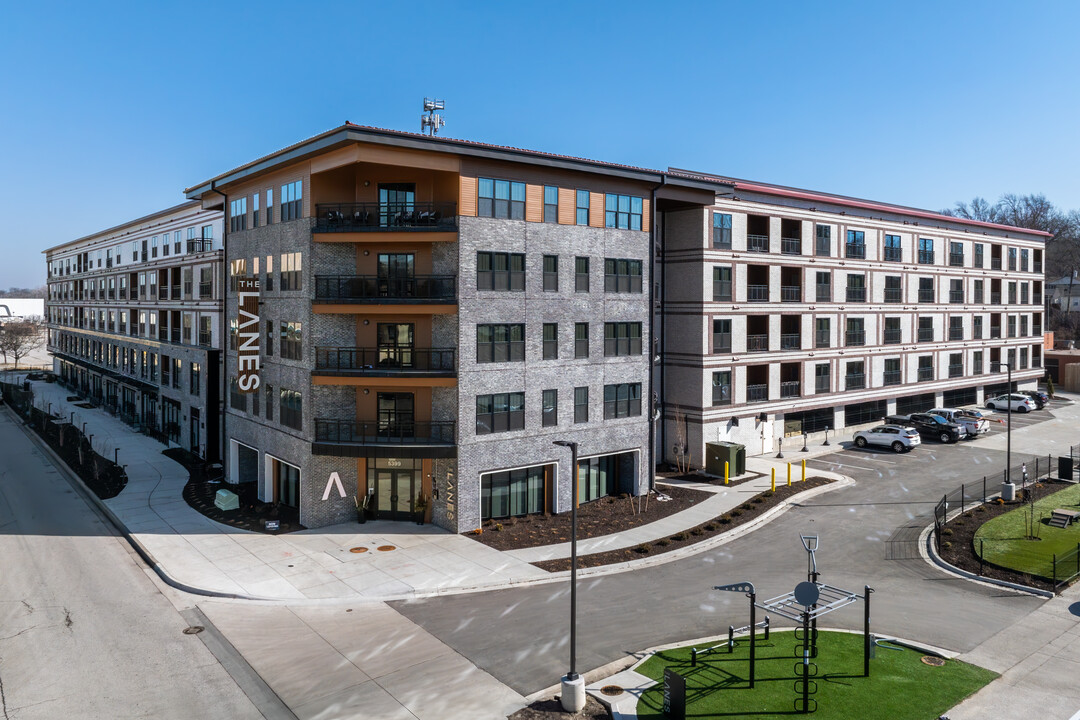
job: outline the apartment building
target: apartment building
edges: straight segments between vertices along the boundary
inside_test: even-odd
[[[427,519],[454,531],[473,530],[486,519],[569,510],[571,500],[570,454],[555,439],[580,443],[580,502],[616,493],[641,494],[650,480],[650,301],[654,211],[658,202],[711,202],[716,182],[573,158],[347,124],[191,187],[187,196],[226,213],[229,341],[226,352],[228,480],[258,483],[259,498],[293,508],[302,524],[313,527],[355,519],[356,507],[365,503],[379,518],[412,520],[423,500]]]
[[[223,296],[222,213],[215,209],[203,209],[198,201],[188,202],[45,250],[48,269],[46,311],[49,350],[53,355],[55,373],[78,393],[121,417],[124,421],[170,445],[182,447],[211,462],[219,460],[221,399],[220,353]]]
[[[755,182],[685,173],[688,178],[717,180],[730,184],[707,205],[664,213],[664,262],[658,270],[663,310],[658,328],[663,361],[657,385],[666,410],[658,444],[670,460],[681,437],[694,465],[703,465],[705,443],[726,440],[744,443],[751,454],[776,452],[780,438],[791,438],[786,447],[802,447],[802,435],[875,423],[887,414],[974,403],[1007,389],[1005,362],[1017,387],[1033,389],[1043,374],[1043,247],[1047,233],[955,218],[899,206]]]

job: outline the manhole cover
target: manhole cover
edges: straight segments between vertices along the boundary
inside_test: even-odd
[[[927,665],[936,667],[940,667],[945,665],[945,659],[939,657],[929,656],[923,656],[921,659],[922,662]]]
[[[385,546],[380,546],[377,548],[379,551],[386,552],[395,550],[395,546],[389,545],[383,545]]]
[[[617,696],[623,693],[625,691],[620,686],[614,685],[606,685],[601,688],[601,693],[607,696]]]
[[[352,547],[354,548],[350,548],[350,552],[353,553],[363,553],[368,551],[368,548],[364,547]]]
[[[183,630],[183,634],[192,635],[197,634],[203,632],[205,628],[202,626],[189,626]]]

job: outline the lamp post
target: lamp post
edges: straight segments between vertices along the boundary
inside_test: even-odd
[[[565,711],[576,713],[581,711],[586,703],[584,681],[576,671],[577,577],[577,510],[578,488],[578,442],[559,440],[553,444],[570,448],[572,465],[571,532],[571,559],[570,596],[571,610],[570,633],[570,661],[569,672],[562,679],[561,705]]]
[[[1005,484],[1011,484],[1011,434],[1012,398],[1011,363],[996,362],[998,373],[1003,365],[1007,371],[1008,392],[1006,393],[1007,403],[1007,447],[1006,466],[1004,480]]]

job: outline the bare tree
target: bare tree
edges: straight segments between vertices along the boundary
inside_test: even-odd
[[[674,451],[677,471],[681,473],[688,473],[690,461],[687,443],[687,436],[686,417],[680,405],[676,403],[673,407],[674,434],[675,446]]]
[[[0,352],[3,356],[5,364],[11,359],[14,363],[14,368],[18,369],[19,361],[41,347],[44,341],[44,324],[41,317],[32,317],[20,322],[9,322],[0,327]]]

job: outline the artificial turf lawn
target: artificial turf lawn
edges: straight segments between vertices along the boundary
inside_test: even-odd
[[[1046,578],[1053,578],[1053,557],[1077,548],[1080,538],[1080,523],[1075,523],[1063,529],[1049,526],[1048,521],[1054,509],[1080,510],[1080,485],[1073,485],[1034,502],[1034,513],[1038,541],[1025,539],[1028,529],[1031,506],[1026,504],[986,522],[977,531],[974,538],[974,549],[976,553],[982,552],[984,560],[993,564],[1021,572]],[[1058,576],[1072,575],[1064,568],[1059,568]]]
[[[942,714],[998,676],[990,670],[948,659],[941,668],[921,663],[922,653],[906,648],[894,650],[877,647],[869,678],[863,678],[863,636],[858,634],[821,632],[818,639],[817,692],[811,697],[817,701],[816,720],[925,720]],[[687,718],[735,717],[752,714],[756,720],[790,718],[795,709],[795,670],[802,645],[791,632],[773,633],[767,642],[758,637],[755,689],[748,689],[749,641],[744,637],[739,639],[734,653],[728,654],[725,649],[698,658],[697,667],[690,667],[691,646],[657,653],[639,667],[636,671],[660,683],[644,693],[637,707],[638,718],[663,718],[663,671],[666,666],[687,678]]]

